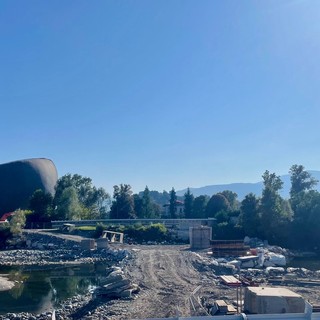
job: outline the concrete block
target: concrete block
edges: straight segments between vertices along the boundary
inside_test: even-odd
[[[288,289],[282,288],[258,287],[248,287],[245,289],[244,302],[244,310],[249,313],[254,314],[270,314],[293,313],[303,313],[305,308],[305,302],[302,296]]]

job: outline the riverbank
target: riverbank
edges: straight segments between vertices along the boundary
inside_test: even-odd
[[[111,299],[97,296],[94,290],[61,301],[56,307],[55,314],[57,320],[78,319],[91,320],[106,319],[113,320],[150,318],[155,317],[187,316],[206,315],[214,299],[222,299],[231,304],[236,300],[236,289],[221,283],[219,276],[225,274],[240,275],[264,286],[277,286],[286,287],[299,294],[313,305],[319,304],[319,290],[320,286],[316,286],[316,281],[308,284],[308,280],[320,280],[320,270],[311,271],[305,268],[237,268],[228,261],[213,258],[211,254],[205,250],[195,252],[190,250],[188,246],[173,245],[111,245],[108,249],[98,250],[83,250],[77,241],[71,241],[50,235],[37,233],[27,235],[30,241],[30,248],[0,252],[1,264],[5,266],[21,266],[26,269],[39,268],[57,268],[68,265],[87,263],[93,264],[98,262],[117,266],[122,270],[124,277],[141,288],[140,292],[127,299]],[[33,314],[25,312],[1,315],[0,320],[46,320],[52,318],[52,310],[48,309],[40,314]],[[191,307],[190,300],[201,301],[201,306]],[[280,281],[282,279],[291,281]]]

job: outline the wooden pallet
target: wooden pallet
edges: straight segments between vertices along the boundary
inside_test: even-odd
[[[234,276],[233,276],[224,275],[220,276],[220,278],[224,284],[229,285],[227,286],[232,286],[236,287],[241,286],[241,281],[234,277]]]

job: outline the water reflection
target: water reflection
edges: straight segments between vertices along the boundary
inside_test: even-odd
[[[99,280],[105,273],[105,269],[106,265],[90,265],[86,265],[55,269],[43,271],[26,271],[22,269],[12,268],[11,269],[5,268],[0,269],[0,274],[6,274],[9,279],[16,284],[11,290],[4,292],[0,292],[0,314],[11,312],[28,312],[39,313],[51,309],[59,303],[77,294],[83,294],[88,292],[92,288],[99,284]]]

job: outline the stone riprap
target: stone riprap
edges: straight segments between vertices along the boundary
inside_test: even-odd
[[[10,266],[27,266],[27,265],[40,267],[59,264],[92,263],[107,261],[119,261],[129,256],[130,254],[128,250],[113,248],[109,248],[94,250],[82,250],[79,242],[60,238],[54,235],[37,233],[31,233],[27,232],[23,235],[25,236],[26,249],[18,249],[14,250],[0,251],[0,257],[1,265]]]
[[[57,265],[77,264],[86,263],[106,262],[119,265],[123,268],[134,254],[133,252],[123,249],[115,248],[111,248],[95,250],[83,250],[80,245],[80,242],[62,239],[54,235],[27,232],[23,235],[26,237],[25,242],[29,244],[30,249],[18,249],[14,250],[0,251],[0,257],[1,265],[10,266],[25,266],[26,269],[43,269],[55,267]],[[84,295],[77,295],[63,302],[55,311],[56,320],[69,319],[81,319],[80,314],[87,315],[91,320],[100,319],[103,314],[110,320],[109,309],[105,298],[100,298],[89,292]],[[9,313],[4,315],[0,315],[0,320],[43,320],[52,319],[52,311],[48,311],[40,314],[34,314],[25,312],[19,313]],[[121,314],[121,303],[119,303],[119,314]],[[114,304],[111,300],[109,304]],[[89,310],[92,306],[92,311]]]

